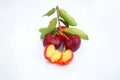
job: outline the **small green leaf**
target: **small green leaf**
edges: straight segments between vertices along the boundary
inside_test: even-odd
[[[40,35],[41,39],[43,39],[46,34],[50,33],[50,30],[47,28],[40,28],[39,30],[41,33],[41,37]]]
[[[49,23],[48,28],[51,29],[55,28],[57,23],[57,18],[56,17],[52,19]]]
[[[75,28],[68,28],[64,30],[66,31],[65,32],[69,34],[75,34],[79,35],[81,39],[88,40],[89,40],[88,35],[86,33],[79,29]]]
[[[41,39],[43,39],[45,35],[43,32],[40,36]]]
[[[40,32],[42,33],[46,31],[47,28],[40,28],[39,31]]]
[[[41,28],[40,27],[39,32],[41,32],[41,36],[40,36],[42,40],[46,34],[51,33],[55,31],[57,22],[57,18],[53,18],[49,23],[48,27],[46,28]]]
[[[44,39],[44,36],[50,32],[43,32],[40,36],[41,39]]]
[[[51,16],[53,13],[54,15],[55,9],[56,8],[53,8],[50,10],[45,14],[42,16]]]
[[[51,33],[55,31],[55,28],[51,29],[47,28],[41,28],[40,27],[39,32],[41,32],[41,37],[40,35],[41,39],[43,39],[46,34]]]
[[[67,11],[63,9],[60,9],[59,12],[61,18],[65,20],[64,21],[69,23],[69,25],[73,26],[77,26],[77,23],[73,17],[69,15]]]

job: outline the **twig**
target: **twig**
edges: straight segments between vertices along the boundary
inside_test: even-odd
[[[60,23],[59,12],[59,8],[60,7],[56,6],[57,14],[58,25],[60,28],[60,30],[62,30],[60,26],[61,26]]]

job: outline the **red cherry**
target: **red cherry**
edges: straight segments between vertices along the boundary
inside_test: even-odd
[[[58,30],[62,29],[63,32],[67,27],[68,26],[61,26],[56,29]]]
[[[57,48],[59,48],[62,42],[61,38],[60,37],[56,35],[54,37],[54,34],[50,33],[46,35],[45,36],[43,42],[44,47],[45,46],[51,44],[52,44]]]
[[[80,47],[81,43],[81,40],[79,36],[77,35],[71,35],[67,37],[70,39],[65,39],[64,41],[64,45],[66,48],[67,49],[72,49],[70,50],[75,51]]]

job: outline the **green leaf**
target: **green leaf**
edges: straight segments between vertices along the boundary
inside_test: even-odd
[[[40,36],[41,39],[43,39],[46,34],[42,33]]]
[[[83,31],[79,29],[75,28],[68,28],[64,30],[66,31],[65,32],[69,34],[75,34],[79,35],[81,39],[88,40],[89,40],[88,35]]]
[[[41,32],[41,34],[40,38],[43,39],[46,34],[51,33],[55,31],[57,22],[57,18],[53,18],[49,23],[48,27],[46,28],[41,28],[40,27],[39,32]]]
[[[46,31],[47,28],[40,28],[39,31],[40,32],[42,33]]]
[[[41,39],[43,39],[45,35],[51,32],[48,28],[40,28],[39,30],[41,33],[41,37],[40,35]]]
[[[57,23],[57,18],[56,17],[52,19],[49,23],[48,28],[51,29],[55,28]]]
[[[67,11],[63,9],[61,9],[59,10],[60,16],[63,20],[64,18],[64,21],[69,23],[69,25],[73,26],[77,26],[77,23],[73,17],[69,15]]]
[[[51,29],[47,28],[41,28],[40,27],[39,32],[41,32],[41,34],[40,38],[43,39],[46,34],[51,33],[55,31],[55,28]]]
[[[45,14],[42,16],[51,16],[53,13],[54,15],[55,9],[56,8],[53,8],[50,10]]]
[[[44,36],[50,32],[43,32],[40,36],[41,39],[44,39]]]

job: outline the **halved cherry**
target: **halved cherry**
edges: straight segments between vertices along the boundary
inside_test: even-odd
[[[44,54],[45,58],[49,60],[50,62],[55,63],[62,65],[66,65],[70,63],[71,62],[73,58],[73,54],[71,50],[61,51],[63,50],[57,50],[53,44],[48,45],[45,49]]]
[[[62,55],[62,52],[58,50],[56,50],[54,45],[52,44],[48,45],[47,45],[45,49],[44,54],[45,58],[49,60],[50,62],[54,63],[61,59]]]

